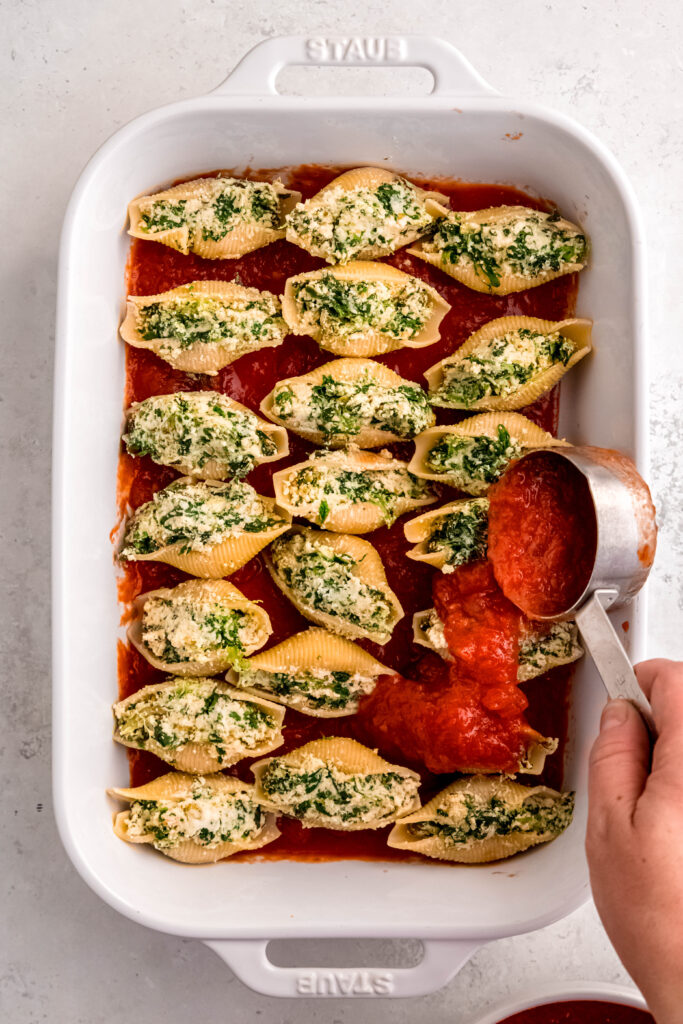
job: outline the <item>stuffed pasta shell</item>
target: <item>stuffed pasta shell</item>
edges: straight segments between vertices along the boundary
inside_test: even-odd
[[[320,827],[344,831],[379,828],[414,811],[419,804],[418,789],[421,778],[413,771],[386,761],[375,752],[352,739],[339,737],[326,737],[311,742],[284,755],[257,762],[251,766],[255,776],[257,798],[269,810],[295,818],[305,827]]]
[[[591,350],[591,321],[575,319],[553,322],[530,317],[502,317],[488,323],[469,337],[454,353],[425,372],[432,405],[457,409],[490,410],[516,410],[529,405],[557,384],[564,374]]]
[[[295,526],[288,535],[276,539],[266,553],[266,563],[274,582],[304,616],[334,633],[353,638],[365,638],[380,644],[388,642],[395,626],[404,614],[398,599],[388,584],[380,556],[370,543],[358,537],[342,534],[335,534]]]
[[[138,197],[129,204],[130,236],[159,242],[185,254],[192,252],[207,259],[235,259],[284,237],[284,220],[301,198],[301,194],[284,188],[280,182],[260,182],[228,177],[205,177],[186,182],[154,194]]]
[[[226,670],[233,664],[262,647],[272,632],[270,620],[264,609],[244,596],[236,587],[224,580],[188,580],[175,587],[150,591],[137,598],[133,606],[135,612],[128,631],[129,640],[153,667],[181,676],[206,676]]]
[[[387,367],[370,359],[344,358],[327,363],[304,375],[279,381],[260,406],[261,412],[271,420],[312,442],[330,447],[343,447],[351,442],[362,448],[375,448],[395,441],[411,439],[434,424],[435,416],[426,394],[418,384],[403,378]]]
[[[245,476],[257,465],[279,459],[288,453],[287,431],[262,420],[248,408],[218,392],[212,391],[179,392],[151,397],[131,406],[126,413],[126,432],[122,437],[128,453],[134,456],[148,455],[154,462],[174,468],[185,475],[218,480]]]
[[[277,702],[314,717],[327,718],[347,716],[357,712],[360,699],[373,691],[379,677],[392,671],[354,643],[320,628],[314,627],[288,638],[274,647],[243,661],[231,671],[230,677],[236,686],[248,692]]]
[[[429,564],[445,573],[453,572],[457,566],[486,557],[488,534],[488,499],[484,497],[458,500],[409,520],[404,527],[404,538],[415,546],[406,553],[409,558]]]
[[[128,747],[149,751],[178,770],[194,774],[217,772],[234,764],[245,757],[261,756],[282,745],[283,707],[257,696],[248,696],[217,679],[196,677],[172,677],[160,683],[146,686],[113,706],[114,740]]]
[[[570,792],[559,792],[543,786],[527,787],[502,776],[476,776],[454,782],[417,811],[401,819],[389,834],[388,845],[393,848],[418,853],[431,858],[463,863],[484,863],[509,857],[533,846],[553,840],[569,826],[573,816],[574,794]]]
[[[521,206],[501,206],[470,212],[442,211],[444,216],[438,220],[434,231],[407,251],[437,267],[464,285],[478,292],[505,295],[537,286],[561,276],[579,271],[587,264],[589,252],[589,240],[580,227],[560,217],[558,212],[548,213]]]
[[[277,472],[272,476],[276,503],[291,515],[302,517],[333,532],[363,534],[385,525],[389,526],[401,515],[410,510],[433,503],[439,498],[432,484],[411,474],[405,462],[394,458],[386,451],[378,453],[363,451],[353,447],[340,451],[314,451],[307,461]]]
[[[370,167],[362,167],[344,172],[309,200],[297,203],[286,218],[286,239],[332,264],[383,257],[410,243],[431,229],[444,204],[448,205],[448,198],[440,193],[425,191],[400,176],[385,169]]]
[[[188,864],[213,863],[241,851],[259,849],[279,837],[275,815],[265,809],[257,799],[254,786],[220,773],[195,776],[178,772],[171,772],[137,788],[113,788],[107,791],[115,799],[129,803],[128,809],[117,814],[114,819],[114,831],[118,838],[133,844],[148,844],[170,858]]]
[[[282,306],[283,316],[293,334],[312,336],[323,350],[342,356],[368,357],[381,355],[404,347],[423,348],[436,342],[440,338],[439,325],[450,308],[437,291],[419,279],[387,264],[360,261],[341,267],[305,273],[289,279],[286,283]]]
[[[552,669],[572,663],[582,657],[584,653],[576,623],[572,621],[555,622],[542,625],[528,621],[523,624],[519,640],[517,680],[524,682],[544,674]],[[415,644],[429,648],[447,661],[452,660],[444,632],[444,625],[435,607],[415,613],[413,620],[413,637]]]
[[[567,446],[567,441],[555,438],[518,412],[488,413],[468,418],[454,425],[432,427],[415,440],[415,453],[408,466],[409,470],[417,476],[445,483],[474,496],[481,496],[505,471],[511,462],[519,457],[526,448],[539,448]]]
[[[198,481],[188,477],[179,479],[156,493],[150,501],[138,507],[128,520],[119,557],[124,561],[161,561],[196,577],[219,578],[229,575],[245,564],[275,538],[291,527],[291,516],[276,507],[274,499],[260,495],[246,481],[236,480],[226,483],[211,481]]]
[[[149,349],[177,370],[213,375],[243,355],[282,344],[287,330],[278,298],[269,292],[224,281],[196,281],[152,296],[128,296],[125,318],[120,329],[122,339],[135,348]]]

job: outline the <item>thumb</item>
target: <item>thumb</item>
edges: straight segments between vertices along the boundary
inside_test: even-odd
[[[594,829],[601,830],[608,818],[619,818],[630,822],[636,803],[644,788],[649,771],[650,761],[650,742],[644,722],[635,707],[626,700],[613,700],[608,702],[602,714],[600,732],[592,748],[589,766],[589,833]]]

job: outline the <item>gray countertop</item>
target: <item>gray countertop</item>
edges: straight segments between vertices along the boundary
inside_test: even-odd
[[[445,990],[418,1001],[278,1001],[253,994],[203,945],[147,931],[109,909],[81,883],[61,847],[50,808],[49,511],[51,380],[57,243],[63,211],[73,183],[92,152],[117,128],[144,110],[215,87],[246,49],[265,36],[291,33],[377,35],[405,30],[434,31],[458,45],[489,82],[506,93],[542,102],[576,118],[614,150],[634,185],[645,215],[649,247],[652,482],[661,528],[660,548],[650,587],[649,654],[683,658],[683,554],[681,496],[683,492],[683,292],[680,281],[683,223],[680,185],[683,150],[683,59],[677,46],[683,34],[683,9],[677,0],[660,0],[645,11],[639,0],[608,0],[592,3],[481,0],[475,5],[437,0],[375,0],[369,4],[295,0],[60,0],[3,0],[0,10],[8,44],[2,54],[4,135],[2,285],[1,443],[3,466],[0,506],[2,521],[2,706],[6,735],[2,748],[2,786],[8,809],[0,840],[8,900],[3,922],[0,1014],[10,1024],[44,1021],[119,1024],[137,1018],[174,1024],[191,1019],[278,1022],[466,1022],[507,994],[556,978],[625,981],[625,975],[590,905],[548,929],[484,946]],[[281,81],[291,91],[337,91],[342,78],[354,92],[408,94],[425,88],[426,72],[288,70]],[[415,954],[415,943],[331,945],[329,961],[407,963]],[[281,954],[282,963],[311,958],[298,943]]]

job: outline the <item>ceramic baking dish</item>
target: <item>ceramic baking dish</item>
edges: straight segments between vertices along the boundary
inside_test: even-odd
[[[115,487],[124,377],[124,351],[117,336],[128,242],[123,219],[129,198],[178,178],[215,168],[274,167],[306,162],[385,165],[411,174],[508,183],[554,199],[567,217],[584,225],[593,240],[593,262],[581,276],[577,313],[595,318],[595,353],[562,384],[561,432],[572,440],[618,448],[632,455],[646,476],[646,382],[643,339],[643,242],[634,198],[620,168],[599,142],[567,118],[496,94],[451,45],[429,37],[329,40],[294,37],[268,40],[252,50],[214,93],[147,113],[116,133],[91,160],[76,186],[65,218],[60,259],[54,438],[54,769],[56,814],[63,842],[80,875],[105,901],[134,920],[155,929],[206,940],[251,988],[273,995],[419,995],[443,985],[482,942],[538,928],[571,912],[589,896],[583,848],[587,759],[604,696],[592,665],[585,659],[576,672],[565,783],[578,792],[575,822],[557,841],[506,862],[478,868],[352,861],[311,864],[296,862],[230,863],[194,870],[119,842],[111,831],[111,806],[104,789],[127,778],[126,752],[111,742],[109,706],[116,691],[115,643],[120,625],[109,533],[116,517]],[[315,98],[278,95],[275,74],[287,64],[424,66],[434,75],[434,93],[417,99]],[[410,970],[338,970],[278,969],[266,957],[267,939],[290,937],[416,937],[426,945],[423,962]],[[645,620],[642,597],[639,606],[617,612],[617,620],[631,623],[626,639],[633,657],[642,657]]]

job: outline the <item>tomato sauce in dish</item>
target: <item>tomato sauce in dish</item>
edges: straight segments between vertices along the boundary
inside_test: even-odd
[[[440,688],[451,691],[448,664],[412,642],[412,614],[433,604],[432,583],[440,575],[428,566],[405,558],[410,545],[402,533],[407,516],[366,536],[381,555],[389,582],[406,613],[383,648],[363,640],[360,644],[398,673],[381,678],[374,712],[333,719],[312,718],[287,708],[281,754],[321,735],[344,735],[375,744],[384,756],[391,756],[394,740],[381,725],[380,708],[404,699],[414,723],[426,735]],[[472,291],[402,250],[385,261],[434,285],[452,308],[441,324],[441,340],[422,350],[405,349],[378,358],[404,377],[424,385],[423,371],[455,350],[470,334],[491,319],[506,315],[530,315],[558,321],[574,314],[578,276],[569,275],[527,291],[505,296],[490,296]],[[261,400],[281,378],[299,375],[335,358],[307,337],[289,336],[280,347],[245,355],[212,377],[176,371],[151,352],[126,346],[125,406],[153,395],[184,390],[214,389],[257,411]],[[235,260],[213,261],[182,254],[151,240],[132,239],[127,269],[128,294],[152,295],[195,280],[240,280],[243,284],[282,294],[286,278],[327,264],[283,240]],[[386,846],[387,829],[345,833],[320,829],[303,829],[298,822],[281,818],[282,837],[255,854],[237,854],[238,859],[332,859],[423,860]],[[541,781],[557,786],[561,781],[569,673],[560,669],[518,688],[516,700],[529,700],[528,719],[545,735],[560,737],[560,749],[548,761]],[[262,602],[274,628],[268,647],[310,626],[272,582],[259,555],[230,578],[248,598]],[[140,505],[178,476],[173,470],[156,465],[147,457],[133,459],[122,451],[119,464],[118,487],[120,515]],[[472,210],[505,203],[546,209],[549,205],[512,188],[440,180],[417,183],[449,194],[453,209]],[[173,586],[188,577],[162,563],[140,562],[124,565],[118,584],[125,622],[135,596],[153,588]],[[246,173],[259,180],[279,179],[309,198],[345,169],[307,165],[299,167]],[[483,744],[490,739],[490,767],[510,763],[514,715],[507,717],[508,731],[501,731],[502,710],[477,708]],[[123,643],[119,649],[119,693],[122,698],[165,676]],[[258,467],[246,478],[260,493],[272,495],[272,473],[302,460],[315,447],[290,432],[290,455],[280,461]],[[431,771],[413,752],[401,759],[422,771],[425,797],[447,784],[446,755],[433,754]],[[131,785],[138,785],[170,770],[166,764],[145,751],[129,751]],[[522,412],[546,430],[556,432],[559,406],[558,387]],[[252,782],[248,758],[228,771]],[[411,443],[388,446],[395,455],[408,459],[414,449]],[[453,422],[467,414],[438,409],[438,423]],[[425,701],[414,700],[420,687]],[[442,501],[457,496],[451,490]]]
[[[500,1021],[499,1024],[654,1024],[654,1018],[646,1011],[636,1008],[610,1002],[587,1000],[572,1000],[538,1006],[515,1014]]]
[[[590,578],[597,546],[597,526],[592,496],[585,476],[567,460],[549,451],[534,453],[514,464],[490,490],[488,556],[497,580],[505,595],[529,616],[553,616],[571,607],[581,596]]]

